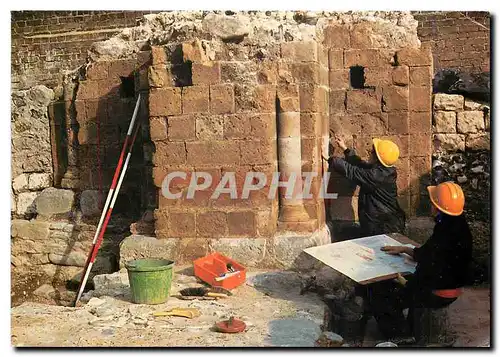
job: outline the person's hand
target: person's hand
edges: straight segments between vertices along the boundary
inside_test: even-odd
[[[395,279],[400,285],[405,286],[407,282],[407,278],[406,280],[400,273],[398,273],[396,279]]]
[[[381,247],[381,250],[387,253],[392,255],[396,255],[400,254],[404,252],[404,246],[383,246],[385,247]]]
[[[339,136],[335,136],[335,142],[342,150],[346,150],[347,148],[347,147],[343,138],[344,137]]]

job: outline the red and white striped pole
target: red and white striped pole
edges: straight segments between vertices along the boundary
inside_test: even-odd
[[[123,145],[113,179],[98,225],[93,241],[93,245],[86,262],[84,272],[74,304],[75,307],[83,293],[87,281],[99,248],[102,242],[105,231],[108,223],[126,171],[131,155],[132,148],[136,138],[140,124],[138,124],[132,137],[132,132],[137,115],[140,103],[140,94],[139,94],[124,144]],[[123,161],[127,147],[130,142],[129,149],[125,163]]]

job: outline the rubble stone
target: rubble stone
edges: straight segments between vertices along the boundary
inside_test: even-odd
[[[80,208],[83,215],[88,217],[93,216],[98,216],[101,212],[99,206],[99,191],[95,190],[86,190],[81,193],[80,200]]]
[[[84,267],[87,258],[84,252],[78,251],[72,251],[67,254],[61,255],[62,254],[49,253],[49,260],[52,264],[61,265],[73,266]]]
[[[32,214],[36,212],[36,208],[35,201],[39,193],[35,192],[24,192],[17,195],[16,210],[16,214],[21,216],[27,214]]]
[[[434,96],[434,109],[439,110],[456,111],[463,110],[464,106],[464,97],[461,95],[449,94],[439,93]]]
[[[241,40],[251,32],[250,22],[249,22],[248,18],[240,15],[232,16],[223,15],[211,13],[204,17],[203,22],[203,29],[226,41],[232,41]]]
[[[72,208],[74,200],[74,192],[70,190],[59,189],[53,188],[47,188],[37,197],[36,202],[36,207],[37,213],[43,216],[49,216],[66,213],[70,212]]]
[[[12,187],[15,193],[19,193],[28,190],[28,175],[26,174],[21,174],[14,178],[12,183]]]
[[[50,174],[46,173],[35,173],[29,175],[29,189],[32,190],[41,190],[49,187],[52,185],[51,178]]]
[[[465,111],[457,113],[457,131],[460,133],[476,133],[485,129],[484,120],[484,116],[483,112],[479,111]]]

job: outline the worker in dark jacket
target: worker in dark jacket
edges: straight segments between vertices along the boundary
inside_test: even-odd
[[[334,157],[328,159],[330,167],[334,170],[360,186],[358,201],[358,215],[363,237],[386,233],[403,233],[405,226],[405,212],[400,208],[397,198],[397,187],[396,183],[397,173],[394,165],[399,157],[399,149],[396,144],[388,140],[373,139],[373,148],[370,162],[363,161],[352,149],[348,149],[342,137],[335,137],[336,142],[344,152],[345,159]]]
[[[461,288],[466,284],[467,270],[472,257],[472,237],[467,223],[463,214],[464,200],[464,195],[460,186],[452,182],[446,182],[436,186],[429,186],[428,188],[436,223],[431,237],[420,248],[411,248],[407,246],[385,246],[380,249],[390,254],[409,254],[417,263],[415,273],[406,279],[398,274],[397,283],[389,281],[369,285],[370,308],[376,319],[380,329],[386,338],[397,342],[412,336],[412,322],[404,320],[403,309],[410,307],[440,308],[451,304],[462,292]]]

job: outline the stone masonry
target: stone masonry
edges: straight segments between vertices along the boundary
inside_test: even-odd
[[[338,193],[338,198],[325,202],[319,198],[322,174],[329,169],[321,157],[328,154],[329,129],[342,135],[366,159],[373,137],[390,138],[400,145],[401,158],[398,164],[398,184],[400,200],[409,217],[427,213],[428,205],[425,188],[430,179],[432,145],[432,55],[429,47],[421,46],[416,33],[417,23],[409,13],[355,13],[265,12],[226,14],[222,12],[169,12],[145,16],[138,26],[126,29],[108,40],[94,43],[89,51],[89,62],[65,77],[62,97],[50,104],[52,97],[39,105],[47,156],[38,156],[41,168],[20,167],[13,179],[13,245],[20,247],[13,254],[20,267],[27,262],[27,254],[39,254],[29,264],[81,267],[96,227],[138,94],[142,99],[138,120],[142,125],[106,237],[99,266],[101,271],[112,270],[125,259],[141,256],[164,256],[182,264],[216,250],[232,256],[248,266],[289,267],[295,264],[304,248],[343,238],[329,233],[326,222],[337,224],[356,221],[356,190],[334,174],[328,184],[328,193]],[[310,172],[319,174],[311,183],[312,198],[288,201],[280,189],[271,200],[267,198],[272,175],[277,169],[284,174]],[[235,172],[234,181],[240,196],[246,172],[263,172],[268,180],[264,189],[251,193],[249,199],[230,199],[229,193],[210,200],[215,187],[226,172]],[[480,130],[484,129],[473,110],[469,111],[464,109],[456,128],[464,138],[465,145],[481,146]],[[197,191],[192,199],[186,199],[187,187],[194,172],[209,172],[214,180],[205,191]],[[186,172],[186,179],[174,179],[169,188],[181,196],[174,200],[163,197],[162,188],[166,175],[175,171]],[[437,127],[448,131],[451,121],[448,109],[441,109],[443,121]],[[58,241],[53,248],[41,248],[39,242]],[[30,251],[23,254],[25,244],[31,244]],[[14,147],[13,156],[22,153]]]

